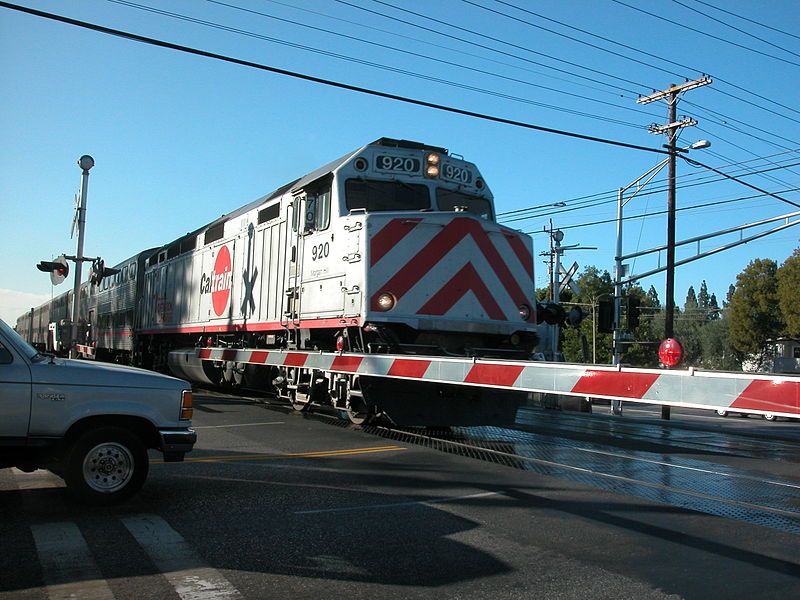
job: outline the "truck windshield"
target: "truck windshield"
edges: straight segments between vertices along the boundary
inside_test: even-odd
[[[389,211],[404,211],[430,209],[430,197],[428,188],[424,185],[407,183],[395,180],[394,181],[350,179],[345,183],[346,203],[348,210],[359,209],[364,209],[368,212]]]
[[[0,335],[3,339],[4,343],[11,345],[19,352],[23,354],[27,359],[32,359],[38,355],[38,351],[29,344],[14,330],[3,321],[0,318]]]
[[[453,211],[458,207],[462,207],[468,212],[487,220],[493,220],[492,210],[492,206],[489,200],[455,191],[442,188],[437,188],[437,206],[439,211]]]

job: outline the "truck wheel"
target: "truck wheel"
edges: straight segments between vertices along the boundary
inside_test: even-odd
[[[138,437],[126,430],[116,427],[106,427],[86,432],[77,439],[67,454],[64,467],[64,478],[71,493],[81,502],[94,505],[107,505],[123,501],[137,492],[143,485],[148,472],[149,464],[146,448]]]

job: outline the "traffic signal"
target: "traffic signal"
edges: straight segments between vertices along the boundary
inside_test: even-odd
[[[69,274],[69,266],[65,256],[61,255],[53,261],[42,261],[37,264],[37,269],[43,272],[49,272],[51,277],[51,281],[53,285],[57,285],[63,282]]]
[[[640,322],[640,306],[641,302],[639,298],[635,296],[627,296],[627,318],[628,330],[632,331],[636,329]]]
[[[613,333],[614,329],[614,301],[607,299],[601,299],[598,303],[597,320],[597,331],[601,333]]]
[[[549,325],[553,325],[563,323],[566,317],[564,309],[560,304],[551,302],[538,303],[536,308],[537,324],[539,324],[543,321]]]
[[[102,282],[103,278],[119,273],[121,269],[109,268],[105,267],[104,260],[99,257],[92,262],[89,280],[91,284],[98,286]]]

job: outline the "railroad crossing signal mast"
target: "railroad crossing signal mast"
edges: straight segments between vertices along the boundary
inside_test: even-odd
[[[679,132],[682,128],[696,125],[698,121],[685,117],[678,122],[677,117],[677,102],[681,93],[712,83],[712,79],[704,74],[701,78],[681,84],[672,84],[669,88],[638,99],[636,103],[645,104],[663,99],[667,100],[668,108],[668,122],[664,125],[652,125],[649,129],[651,133],[667,135],[666,147],[669,153],[668,174],[667,221],[666,277],[665,339],[673,338],[674,330],[674,280],[675,258],[675,220],[676,164],[677,140]],[[670,419],[670,407],[662,404],[662,418]]]

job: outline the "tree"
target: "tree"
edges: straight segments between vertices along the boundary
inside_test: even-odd
[[[661,306],[656,289],[652,284],[647,293],[647,297],[649,300],[649,306],[655,308],[660,308]]]
[[[709,320],[716,320],[720,318],[720,309],[717,300],[716,295],[712,293],[710,297],[709,304]]]
[[[726,296],[726,300],[723,303],[723,308],[727,308],[730,304],[733,296],[735,292],[735,285],[730,283],[729,288]]]
[[[575,280],[581,291],[580,295],[572,298],[572,302],[579,304],[589,318],[585,318],[578,328],[566,327],[562,329],[562,342],[561,349],[567,361],[572,362],[592,362],[592,346],[593,336],[597,352],[595,359],[597,363],[611,363],[611,357],[612,335],[595,332],[595,323],[591,318],[593,305],[596,308],[600,299],[612,300],[614,287],[608,272],[600,270],[593,266],[587,266]],[[583,351],[584,343],[588,350],[586,358]]]
[[[709,295],[706,282],[704,279],[701,284],[700,290],[697,296],[698,307],[705,310],[709,308]]]
[[[693,285],[688,288],[686,299],[684,306],[684,310],[687,312],[698,308],[698,301]]]
[[[733,348],[740,352],[751,355],[758,370],[763,369],[769,357],[767,342],[777,337],[782,333],[784,326],[779,307],[777,287],[777,262],[770,259],[754,259],[737,277],[735,291],[731,297],[729,309],[730,342]]]
[[[777,271],[777,290],[779,306],[786,325],[785,334],[791,337],[800,337],[800,303],[798,299],[800,288],[800,248],[797,248]]]

